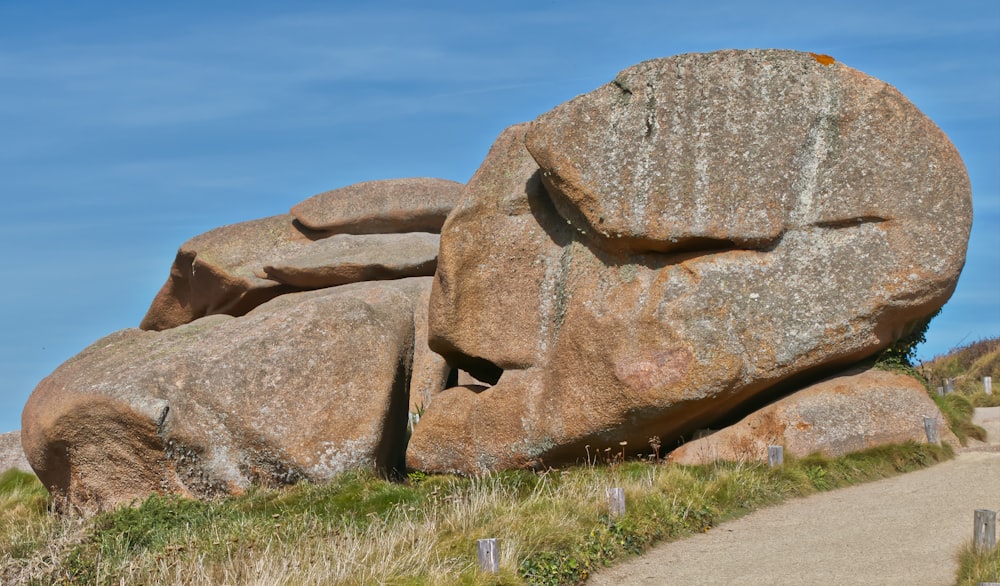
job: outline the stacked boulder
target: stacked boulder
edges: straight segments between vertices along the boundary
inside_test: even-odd
[[[440,228],[458,198],[463,185],[449,180],[421,178],[373,181],[321,193],[294,206],[291,213],[219,228],[191,239],[180,247],[166,283],[153,301],[139,328],[146,330],[165,330],[211,314],[243,315],[264,302],[289,292],[336,286],[355,282],[434,275]]]
[[[409,413],[444,388],[450,370],[441,357],[427,349],[427,309],[441,226],[461,190],[461,184],[437,179],[405,179],[364,183],[320,194],[292,208],[293,213],[219,228],[182,244],[167,280],[138,329],[123,330],[102,339],[68,361],[38,385],[23,413],[22,437],[25,451],[39,477],[62,502],[89,508],[112,506],[161,490],[199,497],[238,492],[255,482],[270,485],[305,479],[321,481],[342,470],[367,467],[387,472],[402,470]]]
[[[444,226],[430,310],[430,347],[481,379],[496,383],[488,389],[466,386],[446,390],[429,406],[409,445],[409,464],[423,470],[467,472],[579,461],[589,446],[626,445],[648,451],[648,438],[659,435],[666,446],[876,354],[938,310],[951,295],[963,265],[971,221],[971,190],[963,162],[945,135],[893,87],[828,59],[806,53],[760,50],[692,54],[641,63],[622,72],[613,82],[503,133],[465,189],[461,201]]]
[[[161,490],[201,496],[238,491],[250,484],[321,480],[341,470],[360,467],[466,473],[582,461],[589,447],[625,445],[637,453],[655,436],[669,448],[698,431],[728,423],[829,376],[792,404],[777,403],[696,452],[730,457],[730,446],[794,440],[830,453],[911,438],[937,409],[909,384],[874,373],[842,372],[873,356],[926,320],[949,299],[963,265],[971,221],[971,189],[959,154],[941,131],[892,87],[823,56],[790,51],[753,50],[684,55],[645,62],[623,71],[611,83],[503,132],[467,186],[429,179],[373,182],[322,194],[294,207],[291,214],[209,231],[185,244],[139,330],[122,331],[96,343],[40,383],[24,412],[24,450],[42,481],[70,504],[115,504]],[[422,414],[407,444],[407,412]]]

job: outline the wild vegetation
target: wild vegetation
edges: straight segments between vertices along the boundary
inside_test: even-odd
[[[393,483],[364,472],[346,474],[327,485],[302,484],[282,490],[253,489],[246,494],[209,503],[157,495],[136,506],[81,519],[54,517],[46,513],[44,491],[31,476],[15,472],[5,474],[2,489],[4,522],[0,545],[3,583],[58,584],[82,583],[271,584],[562,584],[582,582],[597,568],[641,551],[654,542],[708,530],[720,522],[794,496],[880,478],[930,465],[952,456],[950,447],[910,444],[875,449],[834,459],[817,456],[788,460],[780,469],[754,463],[725,463],[696,467],[663,464],[654,453],[647,461],[625,462],[619,456],[562,470],[508,472],[473,478],[412,474],[406,483]],[[479,572],[476,557],[476,539],[499,538],[501,573],[493,577]],[[608,518],[606,488],[623,486],[629,508],[623,518]]]
[[[954,349],[946,354],[916,367],[916,372],[925,382],[932,396],[963,445],[971,438],[981,441],[985,439],[985,430],[971,422],[974,408],[1000,406],[1000,387],[994,388],[992,395],[985,392],[983,378],[987,375],[1000,382],[1000,337],[977,341]],[[942,395],[937,388],[946,388],[948,378],[955,392]]]
[[[992,394],[985,394],[983,377],[989,376],[1000,384],[1000,337],[979,340],[956,348],[921,365],[917,369],[934,391],[933,395],[960,439],[967,437],[983,439],[982,430],[969,421],[974,407],[991,407],[1000,406],[1000,388],[994,386]],[[1000,580],[1000,546],[991,552],[978,552],[974,550],[970,541],[958,554],[959,568],[957,583],[962,586]],[[947,379],[952,379],[954,393],[943,396],[936,394],[937,387],[944,387]]]
[[[917,369],[935,390],[939,386],[944,386],[947,379],[952,379],[955,393],[964,396],[974,407],[985,407],[1000,406],[1000,337],[994,337],[973,342],[954,349],[944,355],[922,364]],[[986,375],[992,377],[995,386],[991,395],[985,393],[983,379]]]
[[[958,557],[959,565],[958,578],[956,584],[960,586],[975,586],[979,584],[996,582],[1000,577],[1000,547],[995,548],[990,552],[979,552],[975,551],[971,542],[961,550]]]
[[[947,421],[950,428],[964,447],[970,438],[981,441],[987,437],[984,429],[972,423],[974,408],[1000,405],[999,390],[990,396],[984,392],[983,376],[995,376],[1000,369],[1000,338],[987,339],[956,348],[946,354],[926,363],[915,364],[917,347],[925,341],[926,330],[935,314],[918,323],[911,332],[886,349],[875,360],[875,367],[907,374],[921,381]],[[937,386],[944,387],[946,379],[951,379],[956,392],[948,393],[938,392]]]

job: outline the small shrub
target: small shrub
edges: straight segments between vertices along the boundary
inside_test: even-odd
[[[910,325],[908,332],[890,345],[880,354],[876,362],[880,366],[884,368],[890,368],[913,369],[916,356],[916,350],[918,346],[926,341],[926,333],[930,323],[940,312],[939,310],[933,314]]]

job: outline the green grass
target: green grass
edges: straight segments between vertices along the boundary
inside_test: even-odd
[[[414,474],[408,483],[393,483],[364,472],[345,474],[326,485],[301,484],[281,490],[254,489],[245,494],[208,503],[163,496],[152,497],[136,507],[117,510],[82,521],[51,516],[45,512],[43,491],[35,479],[19,476],[3,511],[18,509],[20,529],[42,537],[22,546],[16,538],[0,543],[0,560],[5,568],[1,583],[68,584],[170,583],[175,584],[570,584],[580,582],[600,567],[643,551],[651,544],[704,531],[724,521],[792,497],[876,479],[927,466],[952,456],[951,448],[912,443],[873,449],[837,458],[789,458],[783,467],[772,469],[763,464],[723,462],[704,467],[629,461],[543,472],[505,472],[474,478]],[[501,574],[485,576],[476,567],[475,541],[489,536],[500,539]],[[623,518],[608,519],[605,490],[613,485],[625,488],[628,510]]]
[[[11,469],[0,475],[0,551],[7,552],[16,557],[21,556],[38,548],[47,537],[46,531],[53,520],[47,514],[47,503],[48,493],[33,474],[15,469]]]
[[[977,341],[954,349],[944,355],[922,364],[917,368],[932,388],[944,385],[944,380],[948,378],[954,379],[955,391],[969,396],[980,394],[987,397],[983,391],[983,376],[991,376],[996,385],[1000,385],[1000,337],[996,337]],[[992,401],[1000,402],[1000,399],[995,398],[1000,388],[995,388]],[[980,405],[976,406],[996,406],[994,405]]]
[[[911,366],[907,357],[912,353],[912,347],[904,358],[898,357],[901,351],[897,350],[886,359],[884,355],[875,361],[874,367],[912,376],[922,383],[945,417],[950,428],[964,447],[970,438],[980,441],[986,440],[986,431],[971,422],[975,407],[987,407],[1000,406],[1000,387],[994,394],[988,395],[984,392],[983,376],[992,376],[994,380],[1000,380],[1000,338],[991,338],[978,341],[952,350],[946,354],[916,367]],[[937,387],[944,386],[946,378],[954,379],[954,392],[944,396],[937,393]]]
[[[975,406],[967,395],[960,393],[953,393],[946,395],[939,395],[935,394],[930,395],[937,405],[948,422],[950,428],[963,446],[967,444],[969,438],[973,438],[979,441],[986,441],[986,430],[972,422]]]
[[[995,548],[990,552],[975,552],[970,541],[959,554],[959,570],[956,585],[961,586],[974,586],[983,582],[995,582],[1000,581],[1000,547]]]
[[[980,390],[969,394],[966,396],[975,407],[995,407],[1000,406],[1000,390],[995,391],[993,394],[986,394],[984,391]]]

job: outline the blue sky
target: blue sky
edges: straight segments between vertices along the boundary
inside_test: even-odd
[[[0,0],[0,250],[4,251],[5,286],[0,289],[0,431],[18,429],[22,406],[39,379],[104,334],[137,325],[166,276],[177,247],[188,238],[217,226],[286,212],[293,204],[319,192],[363,180],[427,175],[467,182],[500,131],[611,80],[623,68],[653,57],[726,48],[788,48],[824,53],[897,87],[950,136],[966,162],[973,185],[975,218],[967,264],[954,297],[932,325],[920,357],[929,358],[962,343],[1000,334],[1000,1],[827,2],[507,1],[502,3],[452,2],[69,2]]]

